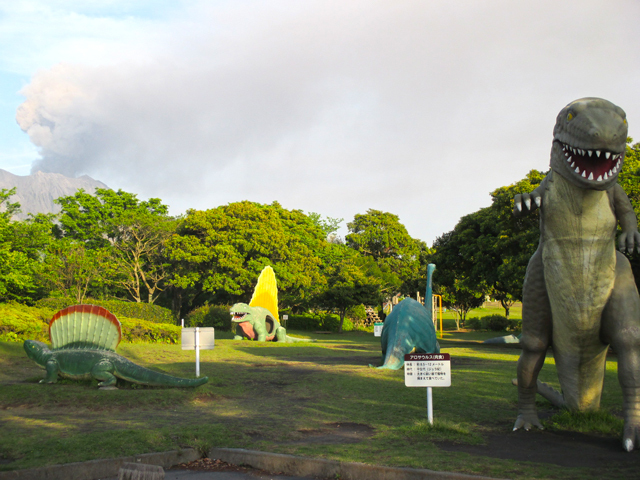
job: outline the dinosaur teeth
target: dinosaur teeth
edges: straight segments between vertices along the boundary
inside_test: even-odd
[[[601,152],[600,150],[596,150],[596,156],[599,157],[601,156]]]
[[[603,178],[605,180],[607,180],[608,176],[607,172],[605,172]]]
[[[592,156],[593,152],[592,150],[587,150],[588,153],[590,157]]]
[[[581,176],[584,178],[586,178],[586,171],[587,170],[583,171]]]
[[[570,156],[567,158],[567,162],[571,162],[572,161],[572,157]]]
[[[575,162],[572,162],[570,166],[573,168],[575,166]]]
[[[593,178],[593,174],[592,171],[589,175],[588,180],[593,180],[594,176]],[[583,175],[584,177],[584,172]]]
[[[599,177],[598,175],[597,181],[599,182],[603,181],[603,178],[601,174]]]
[[[575,169],[575,173],[578,173],[579,175],[580,171],[579,167],[576,167]]]
[[[609,159],[611,155],[610,152],[605,152],[605,155],[606,159]]]

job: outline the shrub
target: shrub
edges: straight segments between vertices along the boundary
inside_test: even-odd
[[[340,320],[338,315],[332,314],[316,314],[306,313],[308,314],[294,315],[289,315],[289,318],[287,322],[287,329],[296,330],[303,330],[328,331],[337,332],[338,330]],[[354,329],[353,323],[349,318],[345,317],[343,325],[343,331],[350,331]]]
[[[175,324],[175,319],[171,310],[157,305],[145,303],[132,302],[114,299],[108,300],[101,300],[86,298],[83,303],[101,306],[105,308],[118,317],[127,317],[140,319],[156,323]],[[36,302],[37,306],[51,309],[57,311],[76,304],[75,299],[65,298],[46,298]]]
[[[181,327],[173,324],[163,324],[142,320],[135,318],[119,317],[122,329],[122,340],[131,343],[163,343],[174,344],[181,342]]]
[[[466,324],[467,328],[478,331],[482,330],[483,327],[481,319],[477,317],[472,317],[467,319]]]
[[[365,305],[360,305],[354,306],[347,309],[346,316],[354,325],[362,325],[367,318]]]
[[[49,343],[48,322],[58,309],[52,309],[25,306],[17,304],[1,304],[0,309],[0,341],[11,341],[22,342],[26,340],[37,340]],[[181,331],[180,327],[172,324],[163,324],[122,316],[118,318],[121,324],[123,341],[130,342],[175,343],[180,341]]]
[[[193,310],[186,315],[185,320],[185,326],[192,327],[212,327],[224,331],[231,331],[232,325],[230,311],[230,306],[216,305],[210,305],[206,304]]]
[[[45,342],[49,341],[48,330],[48,323],[54,312],[50,309],[29,307],[24,305],[10,303],[0,305],[0,341],[14,341],[37,340]]]
[[[495,314],[483,317],[482,321],[483,327],[490,331],[504,331],[508,329],[510,325],[510,321],[504,316]]]

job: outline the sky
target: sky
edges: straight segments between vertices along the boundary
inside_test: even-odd
[[[519,181],[532,169],[547,171],[555,116],[569,101],[588,96],[604,97],[626,110],[630,135],[640,138],[640,3],[636,0],[482,0],[422,0],[418,1],[358,0],[232,0],[0,0],[0,168],[22,176],[40,170],[74,176],[88,175],[114,188],[137,194],[140,199],[158,197],[176,214],[247,200],[344,219],[339,232],[343,237],[355,215],[374,209],[396,214],[412,236],[428,243],[454,228],[461,217],[491,204],[490,191]]]

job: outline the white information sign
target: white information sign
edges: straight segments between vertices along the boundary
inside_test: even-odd
[[[416,353],[414,354],[406,354],[404,358],[405,360],[404,370],[405,374],[405,385],[409,387],[451,387],[451,367],[450,354],[446,353],[434,353],[430,354]]]
[[[214,327],[195,327],[193,328],[183,328],[181,338],[182,350],[195,350],[196,358],[196,376],[200,377],[200,349],[213,349],[215,341]]]
[[[375,322],[374,325],[374,336],[377,337],[381,337],[382,331],[384,324],[385,323],[379,322]]]
[[[182,350],[194,350],[197,346],[202,350],[214,348],[215,338],[214,327],[196,327],[194,328],[183,328],[181,340],[182,344]],[[196,346],[196,329],[198,332],[198,340]]]

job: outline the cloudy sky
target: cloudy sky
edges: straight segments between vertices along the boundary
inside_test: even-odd
[[[136,193],[142,199],[159,196],[177,215],[189,208],[204,209],[246,199],[345,219],[343,226],[357,214],[373,208],[397,214],[412,236],[430,243],[453,228],[461,216],[490,204],[490,190],[519,181],[531,169],[547,170],[555,115],[568,102],[584,96],[603,96],[627,110],[631,135],[640,138],[640,3],[636,0],[482,0],[348,0],[229,1],[185,0],[0,0],[0,168],[22,176],[40,170],[73,176],[88,175],[114,188]]]

